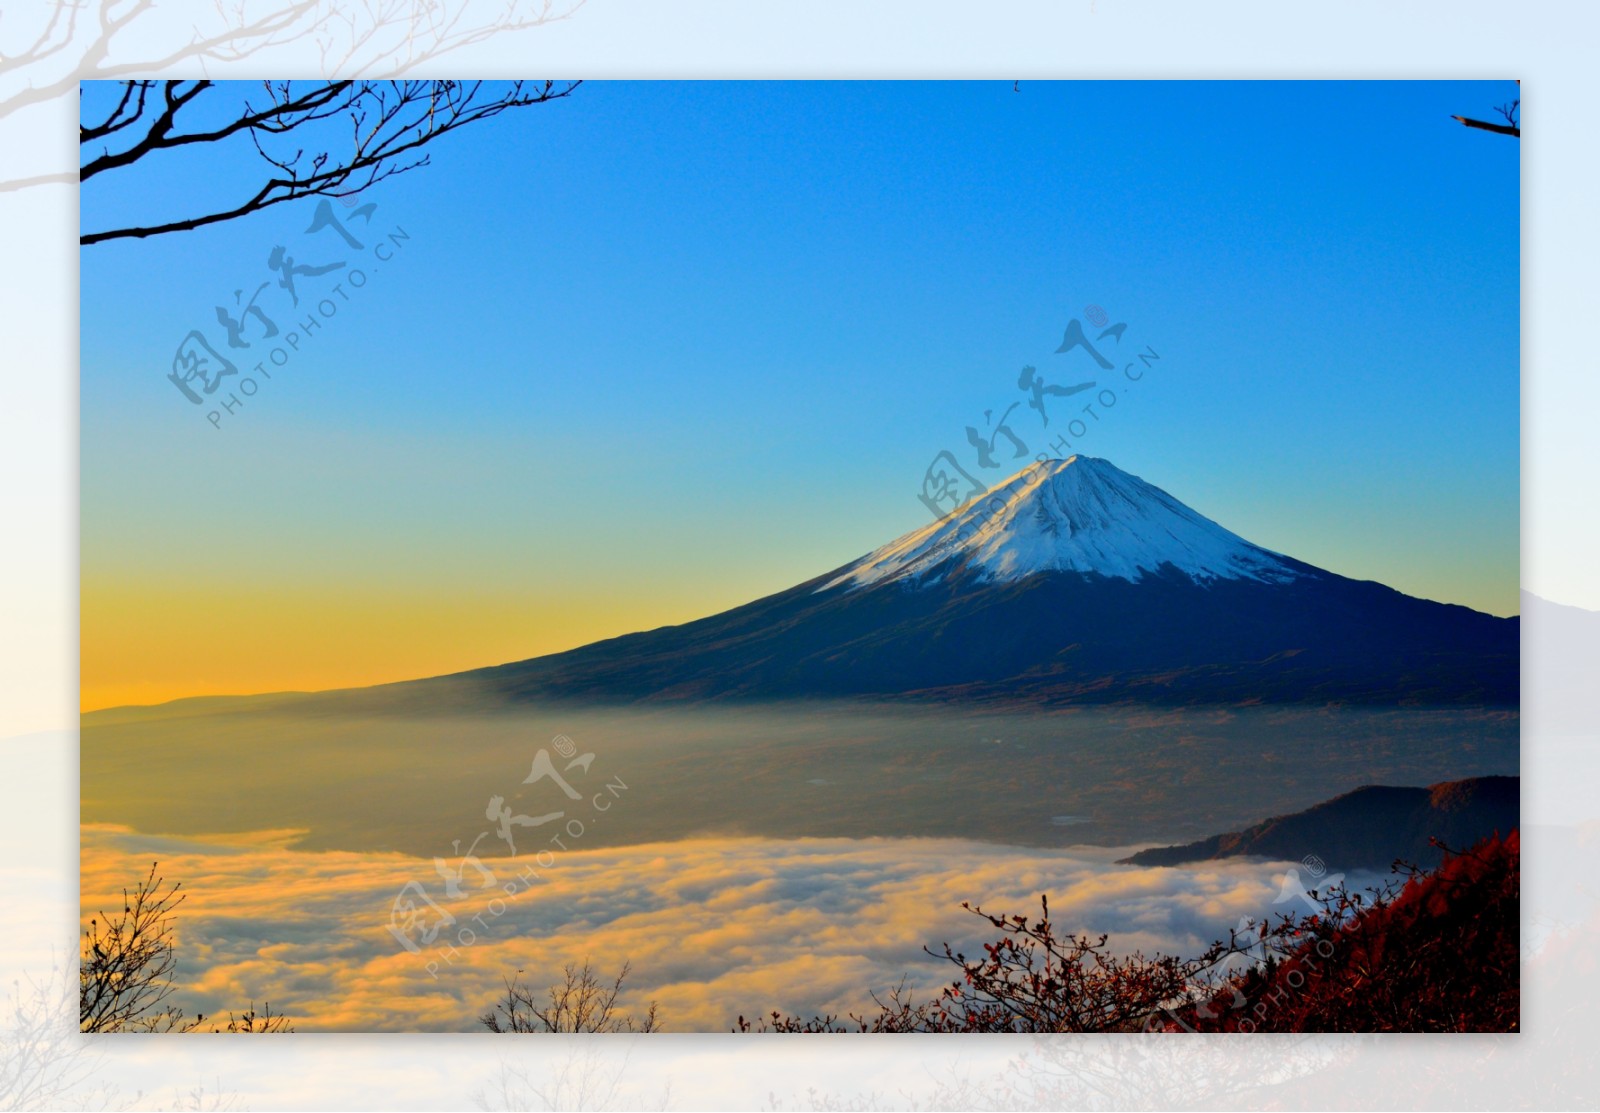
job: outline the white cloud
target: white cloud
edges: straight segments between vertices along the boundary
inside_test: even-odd
[[[112,901],[153,860],[189,894],[179,916],[181,1001],[192,1010],[214,1011],[268,999],[304,1030],[472,1031],[507,977],[521,969],[536,987],[555,981],[564,963],[591,958],[604,973],[632,963],[625,999],[634,1009],[657,999],[669,1029],[725,1032],[741,1012],[842,1012],[870,1005],[870,993],[908,979],[931,993],[952,969],[921,951],[945,942],[972,951],[995,931],[959,906],[964,899],[1006,913],[1036,913],[1040,893],[1049,893],[1053,918],[1062,930],[1109,933],[1118,948],[1194,953],[1248,915],[1262,915],[1278,894],[1282,867],[1242,861],[1173,870],[1115,866],[1125,848],[1034,849],[935,839],[707,839],[555,853],[542,869],[529,857],[483,859],[497,877],[489,890],[470,869],[462,898],[448,901],[430,861],[398,854],[295,851],[280,831],[226,842],[147,837],[120,827],[83,829],[84,913]],[[455,925],[420,956],[402,950],[387,930],[394,896],[415,879],[457,918]],[[509,881],[519,894],[491,906]]]

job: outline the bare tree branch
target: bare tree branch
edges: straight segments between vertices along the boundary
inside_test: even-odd
[[[185,899],[178,884],[167,885],[153,863],[148,875],[132,892],[124,888],[121,912],[92,917],[83,933],[80,961],[79,1023],[81,1032],[102,1032],[128,1029],[137,1019],[150,1015],[172,991],[171,977],[175,964],[171,939],[171,924],[174,911]]]
[[[121,911],[92,915],[82,933],[79,964],[79,1030],[86,1033],[139,1031],[144,1032],[278,1033],[294,1031],[288,1018],[272,1012],[268,1002],[258,1014],[253,1004],[237,1017],[230,1011],[225,1028],[213,1017],[208,1028],[205,1014],[190,1017],[166,1002],[172,991],[176,965],[173,920],[185,898],[180,883],[167,884],[153,862],[146,876],[131,890],[123,889]]]
[[[1456,115],[1451,117],[1467,127],[1480,129],[1501,134],[1509,135],[1515,137],[1520,137],[1520,128],[1513,125],[1503,125]]]
[[[99,1108],[105,1095],[95,1087],[87,1088],[100,1056],[78,1037],[70,1018],[72,991],[69,968],[53,964],[46,977],[14,982],[0,1022],[0,1109],[13,1110],[48,1108]]]
[[[205,78],[213,68],[249,61],[259,71],[276,48],[308,38],[314,42],[325,79],[358,79],[374,73],[401,77],[428,63],[503,33],[513,33],[569,17],[584,0],[436,0],[422,5],[409,0],[281,0],[265,4],[244,0],[217,0],[190,10],[152,0],[52,0],[35,6],[11,5],[0,17],[0,121],[30,107],[66,97],[83,82],[132,79],[126,99],[101,120],[83,127],[92,140],[114,135],[136,120],[150,121],[141,102],[155,83],[137,79],[142,75],[177,71]],[[44,172],[26,173],[19,166],[0,179],[0,192],[73,181],[70,176]],[[21,25],[26,34],[5,34]]]
[[[255,192],[230,205],[197,215],[86,232],[79,238],[82,245],[189,230],[233,219],[308,196],[351,197],[393,176],[428,164],[423,147],[456,130],[507,111],[566,98],[580,82],[485,82],[418,81],[314,83],[306,90],[291,82],[263,83],[268,104],[258,109],[248,103],[225,125],[193,130],[179,128],[179,114],[216,87],[210,81],[161,83],[159,99],[148,90],[124,95],[107,116],[79,131],[85,154],[79,175],[84,182],[178,148],[220,142],[239,134],[248,135],[257,154],[271,168]],[[134,135],[133,140],[115,151],[102,142],[109,136]],[[328,131],[342,118],[348,122],[348,139]]]
[[[114,39],[134,22],[155,8],[154,0],[136,0],[122,7],[121,0],[100,0],[97,27],[75,67],[40,85],[27,87],[0,100],[0,120],[21,109],[66,95],[82,81],[113,79],[132,73],[159,71],[197,58],[236,62],[270,47],[314,32],[332,17],[320,11],[320,0],[302,0],[255,20],[244,20],[242,2],[233,11],[238,21],[206,36],[196,28],[193,39],[158,58],[107,64]],[[35,67],[64,53],[77,38],[77,13],[84,5],[68,0],[57,0],[49,21],[38,39],[19,56],[0,58],[0,75],[15,70]],[[221,2],[215,10],[225,15]]]
[[[618,1012],[617,1001],[622,985],[630,970],[629,964],[624,963],[611,985],[605,984],[586,959],[581,968],[570,963],[565,966],[563,982],[546,989],[544,1002],[522,981],[520,970],[516,977],[505,981],[504,998],[479,1019],[485,1028],[495,1033],[611,1033],[624,1032],[647,1033],[660,1030],[656,1005],[653,1001],[642,1019]]]
[[[76,172],[60,172],[35,175],[29,177],[0,181],[0,193],[13,192],[45,184],[72,184],[78,180]]]
[[[1501,124],[1456,115],[1451,117],[1465,126],[1520,138],[1520,96],[1508,103],[1499,106],[1495,109],[1506,122]],[[1521,83],[1519,79],[1517,83],[1519,90]]]

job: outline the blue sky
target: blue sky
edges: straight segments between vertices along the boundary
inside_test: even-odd
[[[1338,572],[1503,614],[1518,609],[1519,144],[1458,126],[1451,114],[1485,115],[1517,94],[1512,83],[1001,83],[587,83],[566,100],[509,113],[440,141],[428,166],[380,185],[365,247],[398,227],[409,237],[248,402],[216,429],[164,377],[187,330],[215,328],[214,307],[272,278],[265,257],[280,243],[304,263],[357,258],[309,225],[313,201],[197,232],[93,246],[82,251],[83,569],[108,601],[163,594],[132,616],[162,615],[178,645],[198,627],[249,626],[242,593],[266,610],[308,599],[356,632],[372,609],[478,608],[479,618],[456,629],[435,613],[427,650],[383,666],[397,677],[521,656],[729,607],[839,565],[930,518],[916,496],[924,469],[945,448],[981,476],[962,430],[1021,400],[1016,374],[1027,363],[1058,382],[1086,379],[1084,354],[1054,355],[1067,322],[1093,304],[1127,325],[1123,353],[1154,347],[1162,359],[1074,444],[1160,486],[1249,539]],[[185,154],[113,187],[85,186],[83,228],[234,190],[250,156],[242,150],[205,169]],[[238,667],[271,689],[288,674],[240,641]],[[1033,453],[1049,441],[1025,404],[1010,419]],[[273,285],[259,301],[289,330],[287,295]],[[301,279],[305,307],[331,287],[336,275]],[[368,608],[338,617],[340,598]]]

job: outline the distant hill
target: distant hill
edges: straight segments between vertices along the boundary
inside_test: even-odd
[[[1314,854],[1334,869],[1387,869],[1396,858],[1431,868],[1440,862],[1442,853],[1428,842],[1434,837],[1459,850],[1497,833],[1504,836],[1520,826],[1520,782],[1518,777],[1491,776],[1439,783],[1429,787],[1364,786],[1298,813],[1270,818],[1242,831],[1218,835],[1195,843],[1140,851],[1122,862],[1142,866],[1169,866],[1245,855],[1295,861]]]

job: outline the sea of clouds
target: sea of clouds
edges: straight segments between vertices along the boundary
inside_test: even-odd
[[[471,1031],[516,974],[538,989],[560,980],[564,965],[589,961],[606,977],[630,964],[623,1001],[634,1012],[656,1001],[669,1031],[728,1031],[741,1015],[850,1013],[904,980],[920,994],[933,994],[958,971],[922,950],[949,944],[970,955],[999,933],[961,905],[966,900],[995,912],[1037,914],[1044,893],[1059,930],[1110,935],[1115,950],[1194,954],[1247,918],[1307,908],[1284,894],[1285,863],[1231,861],[1184,868],[1141,868],[1114,864],[1128,849],[1077,847],[1052,851],[947,839],[700,839],[512,858],[485,856],[465,870],[451,900],[432,861],[405,855],[296,850],[292,830],[219,840],[159,838],[112,826],[86,826],[82,838],[82,912],[112,907],[153,862],[188,895],[177,916],[180,1006],[209,1014],[268,1000],[302,1031]],[[414,954],[389,930],[395,897],[415,880],[455,919]]]

